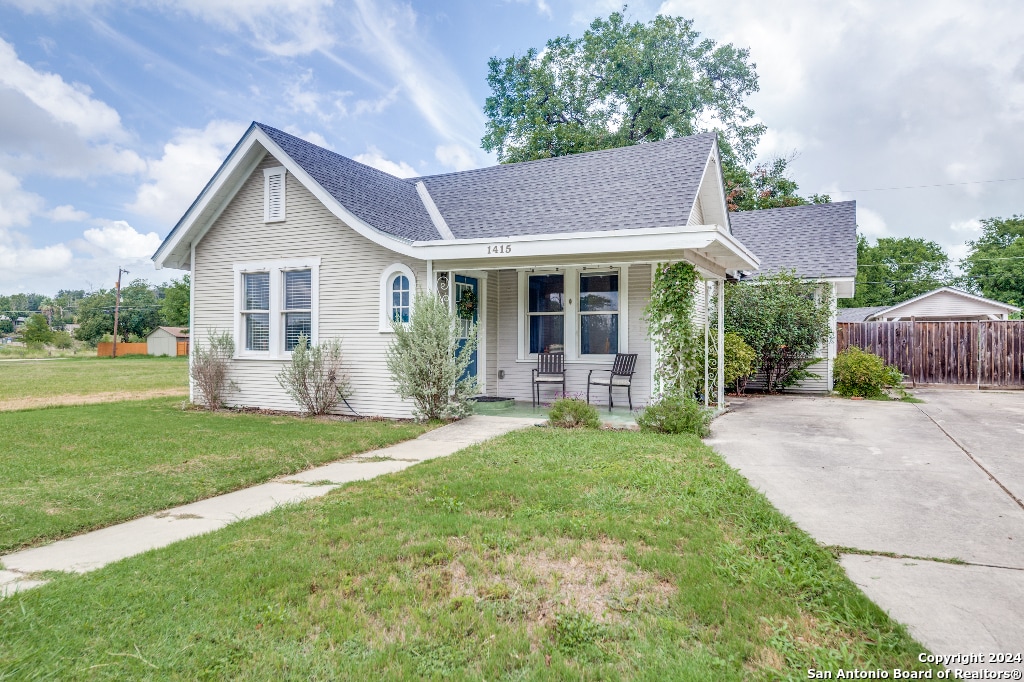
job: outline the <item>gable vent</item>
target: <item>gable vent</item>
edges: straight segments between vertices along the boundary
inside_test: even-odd
[[[286,217],[285,168],[281,167],[264,170],[264,222],[284,221]]]

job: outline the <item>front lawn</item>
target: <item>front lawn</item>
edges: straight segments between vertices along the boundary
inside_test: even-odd
[[[59,396],[81,396],[114,392],[140,392],[164,390],[173,390],[185,397],[188,391],[188,363],[185,357],[178,358],[139,356],[127,356],[115,359],[94,357],[0,362],[0,403],[14,402],[18,399],[29,399]]]
[[[390,476],[349,485],[321,498],[117,563],[83,576],[58,577],[49,585],[0,601],[0,678],[316,680],[351,679],[609,679],[688,680],[807,679],[807,668],[918,669],[920,647],[851,583],[831,555],[779,513],[716,454],[694,438],[602,431],[571,432],[532,428]]]
[[[421,434],[427,427],[410,423],[375,421],[342,422],[224,412],[182,411],[179,397],[151,400],[0,413],[0,552],[67,536],[237,489],[357,453],[386,446]]]

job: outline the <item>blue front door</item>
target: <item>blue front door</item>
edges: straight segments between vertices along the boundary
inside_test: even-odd
[[[463,301],[463,297],[471,297],[472,305],[472,316],[461,317],[462,338],[459,343],[460,352],[464,346],[468,337],[471,327],[478,323],[479,308],[478,279],[459,275],[455,275],[456,310],[469,306],[460,306],[459,303]],[[477,377],[477,350],[474,349],[471,360],[463,377]]]

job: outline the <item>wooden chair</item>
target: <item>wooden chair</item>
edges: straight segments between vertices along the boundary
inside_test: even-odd
[[[631,381],[634,373],[638,354],[616,354],[611,370],[591,370],[588,375],[587,394],[587,402],[590,403],[590,385],[608,386],[609,411],[612,411],[613,404],[612,391],[613,387],[626,387],[630,410],[632,410],[631,391]],[[595,372],[608,374],[606,376],[593,377]]]
[[[533,407],[537,407],[540,402],[540,389],[542,385],[561,385],[563,395],[565,390],[564,353],[537,353],[537,367],[532,370]]]

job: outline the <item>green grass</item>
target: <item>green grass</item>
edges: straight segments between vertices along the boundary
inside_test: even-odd
[[[417,424],[379,421],[344,422],[223,412],[182,411],[182,399],[165,398],[150,400],[0,413],[0,552],[82,532],[243,487],[416,436],[428,428]]]
[[[724,461],[695,438],[636,433],[531,428],[397,474],[346,486],[318,500],[292,506],[80,576],[60,577],[49,585],[0,601],[0,678],[213,680],[454,679],[522,680],[535,679],[756,680],[807,679],[807,669],[923,668],[916,660],[921,648],[847,579],[830,553],[789,522]]]
[[[180,388],[183,395],[187,393],[188,381],[187,358],[136,356],[126,356],[115,359],[91,357],[19,362],[0,362],[0,401],[63,395],[85,395],[117,391],[141,391]]]

